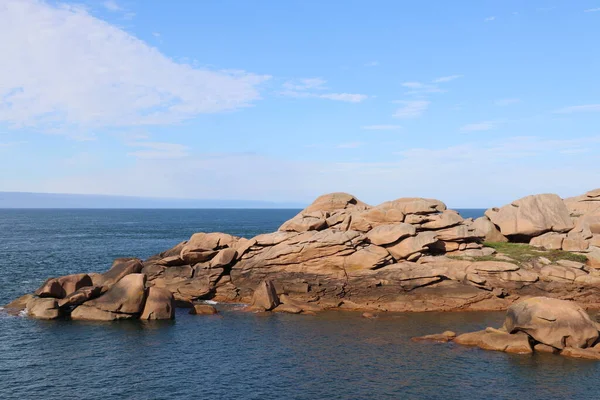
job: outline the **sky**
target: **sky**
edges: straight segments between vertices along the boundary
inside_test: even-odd
[[[322,193],[343,191],[371,204],[402,197],[436,197],[452,207],[497,207],[531,193],[556,193],[566,198],[600,187],[600,50],[600,0],[558,1],[432,1],[202,0],[84,0],[76,1],[0,0],[0,191],[95,194],[202,199],[239,199],[307,203]]]

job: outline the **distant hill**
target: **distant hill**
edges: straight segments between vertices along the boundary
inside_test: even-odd
[[[0,192],[0,208],[259,208],[263,209],[272,208],[288,208],[299,209],[304,208],[307,204],[297,203],[281,203],[264,201],[240,200],[196,199],[178,199],[99,195],[64,194],[48,193],[4,192]]]

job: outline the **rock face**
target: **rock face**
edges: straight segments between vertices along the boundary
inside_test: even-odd
[[[273,309],[279,305],[279,299],[277,295],[276,289],[271,281],[262,281],[259,285],[254,292],[251,305],[256,308],[260,308],[268,311]]]
[[[130,314],[137,314],[141,312],[144,306],[145,294],[145,275],[141,274],[129,274],[120,280],[103,295],[84,304],[88,307],[93,307],[108,312]]]
[[[573,228],[573,224],[568,210],[561,198],[553,194],[543,194],[541,195],[534,195],[525,197],[500,208],[494,208],[487,210],[485,214],[499,229],[504,236],[524,236],[529,237],[538,236],[546,232],[566,232]]]
[[[583,195],[575,197],[568,198],[564,200],[565,204],[569,211],[572,216],[578,216],[586,214],[595,211],[600,210],[600,189],[597,189],[590,191]]]
[[[166,289],[157,287],[152,287],[148,289],[148,293],[140,319],[145,320],[165,320],[174,319],[175,313],[175,305],[174,298],[171,292]]]
[[[513,305],[508,309],[504,326],[509,333],[522,332],[526,333],[538,342],[560,349],[567,347],[578,348],[590,347],[598,338],[598,331],[596,325],[582,308],[573,302],[543,297],[536,297]]]
[[[29,316],[38,319],[43,319],[47,320],[56,319],[60,317],[61,313],[58,307],[57,300],[53,298],[31,298],[27,303],[26,308]]]

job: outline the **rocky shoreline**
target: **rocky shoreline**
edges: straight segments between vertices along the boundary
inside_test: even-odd
[[[576,301],[587,308],[600,308],[600,189],[566,200],[552,194],[527,196],[502,207],[487,210],[485,216],[475,220],[465,219],[438,200],[419,198],[402,198],[375,206],[367,205],[348,193],[335,193],[322,196],[275,232],[243,239],[223,233],[196,233],[190,239],[145,260],[119,258],[107,272],[72,275],[49,279],[33,294],[26,295],[5,306],[5,310],[12,313],[26,310],[31,317],[47,319],[65,318],[93,320],[142,319],[171,319],[174,307],[193,308],[195,301],[208,300],[251,304],[252,310],[310,314],[325,309],[346,309],[373,312],[398,311],[437,311],[504,310],[516,302],[529,297],[542,296]]]

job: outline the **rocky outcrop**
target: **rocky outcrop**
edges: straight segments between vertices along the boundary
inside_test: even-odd
[[[568,210],[562,199],[558,196],[553,194],[543,194],[528,196],[520,199],[500,208],[493,208],[486,211],[485,214],[499,229],[503,236],[529,237],[529,238],[540,235],[547,232],[567,232],[573,228],[573,224]]]
[[[567,198],[564,200],[565,204],[569,211],[571,215],[577,217],[595,211],[600,210],[600,189],[595,189],[584,194],[584,195],[573,197]]]
[[[56,299],[59,312],[76,319],[103,320],[164,317],[170,319],[171,295],[175,306],[193,308],[196,302],[207,300],[250,303],[257,310],[307,314],[326,309],[357,309],[372,313],[386,311],[502,310],[524,297],[539,296],[574,299],[589,307],[600,307],[600,222],[596,210],[579,216],[569,215],[567,204],[556,195],[538,195],[526,197],[500,208],[487,210],[485,218],[466,219],[437,200],[422,198],[402,198],[373,206],[366,204],[349,194],[335,193],[320,197],[273,233],[262,234],[252,238],[242,238],[223,233],[196,233],[188,240],[143,261],[132,258],[117,259],[106,273],[73,275],[47,280],[33,297]],[[485,242],[530,242],[527,258],[514,257],[501,251],[499,246]],[[585,258],[564,256],[572,253],[585,254],[587,263],[572,261]]]
[[[584,348],[591,347],[598,338],[598,330],[596,324],[582,308],[575,303],[567,301],[543,297],[537,297],[520,302],[509,307],[504,324],[504,327],[508,333],[524,332],[537,342],[551,346],[557,349],[562,349],[566,347],[577,348]]]
[[[463,334],[452,338],[448,333],[412,338],[417,341],[430,339],[434,341],[445,338],[449,339],[436,341],[452,341],[460,345],[475,346],[485,350],[501,351],[511,353],[526,354],[534,352],[552,353],[570,357],[600,360],[600,346],[597,342],[599,337],[598,326],[581,307],[572,302],[544,297],[533,297],[513,305],[508,309],[503,327],[499,329],[490,328],[480,331]]]

